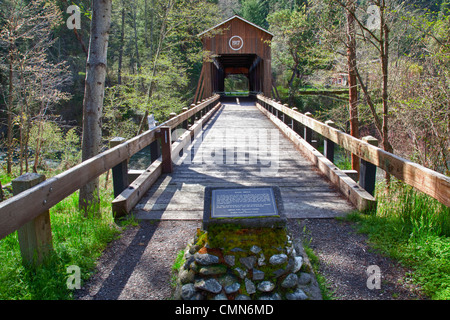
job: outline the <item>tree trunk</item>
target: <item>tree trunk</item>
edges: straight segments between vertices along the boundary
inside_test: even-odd
[[[155,78],[157,71],[157,64],[160,52],[161,52],[163,43],[165,39],[166,33],[166,26],[169,16],[174,5],[174,2],[170,1],[167,6],[167,7],[162,23],[160,31],[160,34],[156,51],[154,54],[153,63],[153,68],[147,92],[147,102],[151,98],[153,91],[154,78]]]
[[[289,88],[288,95],[288,105],[293,105],[294,103],[294,95],[295,97],[294,91],[293,84],[296,76],[298,72],[298,63],[296,63],[292,70],[292,75],[288,83],[288,90]]]
[[[118,84],[121,85],[122,83],[122,66],[123,56],[124,38],[125,18],[125,4],[123,0],[122,3],[122,14],[121,12],[122,18],[121,26],[120,45],[119,51],[118,70]]]
[[[348,8],[347,15],[347,49],[348,69],[349,91],[350,131],[351,136],[359,139],[358,108],[357,110],[358,98],[356,68],[356,38],[354,14],[355,10],[355,0],[348,0],[347,3]],[[352,169],[359,172],[360,165],[359,158],[352,153],[351,158]]]
[[[385,6],[384,1],[382,1],[380,11],[380,56],[382,72],[383,79],[382,86],[382,102],[383,106],[382,129],[382,145],[384,150],[392,153],[393,149],[389,141],[388,132],[388,119],[389,115],[388,98],[388,68],[389,46],[389,29],[386,23],[384,13],[385,15]],[[385,176],[387,188],[389,188],[390,184],[390,174],[386,172]]]
[[[148,60],[151,61],[153,56],[153,47],[154,21],[154,0],[151,0],[150,22],[150,37],[148,55]]]
[[[42,133],[44,119],[41,118],[39,121],[38,128],[38,132],[37,136],[38,136],[36,144],[35,154],[35,158],[33,168],[33,172],[36,173],[37,173],[38,166],[39,162],[41,147],[41,131]]]
[[[112,0],[92,0],[92,17],[90,34],[89,53],[86,70],[85,93],[83,104],[83,125],[82,148],[82,161],[85,161],[92,157],[96,156],[100,151],[102,134],[101,123],[107,62],[107,52],[111,19]],[[99,184],[99,179],[97,178],[80,189],[79,200],[79,207],[87,214],[89,207],[95,208],[98,215],[99,213],[99,194],[98,190]]]
[[[14,52],[13,44],[10,44],[9,67],[9,93],[8,97],[7,118],[7,174],[12,174],[13,148],[13,93],[14,89],[13,84],[13,67],[14,59],[13,50]]]
[[[148,14],[148,0],[144,0],[144,40],[145,48],[147,48],[149,47],[148,32],[148,22],[147,18]]]
[[[138,75],[141,70],[141,67],[139,49],[138,43],[137,24],[137,7],[135,3],[133,11],[133,20],[134,38],[135,49],[137,68]]]

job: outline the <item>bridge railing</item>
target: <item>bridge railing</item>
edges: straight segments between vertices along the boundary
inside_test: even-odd
[[[139,151],[148,146],[157,140],[161,140],[162,156],[151,165],[165,160],[164,148],[169,146],[169,154],[172,148],[172,139],[166,139],[161,133],[165,131],[169,133],[178,127],[188,127],[193,126],[215,108],[220,96],[216,95],[185,109],[182,113],[173,117],[160,125],[114,147],[60,174],[42,182],[22,192],[7,200],[0,203],[0,240],[37,218],[58,203],[94,179],[111,169],[120,172],[119,167],[126,163],[128,159]],[[122,185],[122,189],[128,189],[128,183],[124,182],[120,184],[115,181],[114,185]],[[121,194],[123,190],[115,188],[115,194]],[[127,173],[121,172],[124,180]]]
[[[329,125],[316,120],[306,114],[303,114],[294,109],[261,95],[257,96],[259,105],[271,115],[283,123],[293,131],[302,136],[306,141],[311,142],[311,130],[324,137],[326,145],[325,150],[330,147],[330,143],[336,144],[360,158],[362,162],[359,180],[361,185],[365,187],[372,195],[373,193],[375,178],[365,175],[369,169],[366,167],[372,165],[378,167],[406,183],[434,198],[445,205],[450,206],[450,178],[444,175],[413,162],[383,150],[371,144],[371,139],[361,140],[356,138]],[[329,154],[326,160],[332,159]],[[367,180],[373,180],[369,184]],[[336,167],[331,169],[336,171]]]

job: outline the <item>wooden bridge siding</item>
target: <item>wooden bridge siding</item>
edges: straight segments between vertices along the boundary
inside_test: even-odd
[[[202,36],[204,52],[208,52],[213,56],[217,55],[242,54],[256,54],[262,59],[261,64],[262,73],[259,81],[263,81],[263,86],[262,91],[266,97],[270,97],[272,85],[271,62],[271,48],[269,44],[272,38],[272,35],[262,30],[248,24],[240,19],[234,19],[218,27],[216,31],[220,30],[223,32],[210,36]],[[203,97],[208,97],[212,95],[213,91],[213,79],[216,77],[215,72],[216,69],[213,63],[206,61],[204,63],[204,73],[203,84],[204,90]],[[229,46],[229,39],[234,36],[240,36],[244,43],[242,48],[238,51],[232,50]],[[265,82],[264,79],[270,79]]]
[[[255,27],[250,26],[240,19],[234,19],[219,27],[223,32],[212,37],[204,37],[203,40],[205,49],[215,54],[256,54],[264,59],[270,57],[271,53],[271,48],[266,42],[272,39],[271,35]],[[229,39],[233,36],[240,36],[244,42],[243,47],[238,51],[231,49],[228,44]]]
[[[198,152],[215,148],[219,150],[228,144],[233,145],[233,141],[222,140],[223,133],[230,129],[242,137],[236,140],[239,147],[249,145],[244,139],[249,130],[275,130],[279,143],[279,163],[278,172],[267,176],[261,175],[261,163],[252,165],[224,164],[186,164],[176,165],[172,174],[163,175],[132,211],[137,219],[176,219],[193,220],[202,219],[203,211],[203,196],[205,187],[210,186],[220,187],[276,185],[280,187],[287,216],[293,218],[317,218],[342,216],[355,208],[323,178],[317,172],[308,160],[304,158],[293,146],[292,142],[285,138],[266,116],[259,111],[253,104],[225,104],[212,118],[204,129],[203,140]],[[229,134],[225,137],[230,139]]]

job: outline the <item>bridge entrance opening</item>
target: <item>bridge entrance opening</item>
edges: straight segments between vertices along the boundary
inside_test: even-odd
[[[270,42],[273,36],[271,33],[252,23],[238,16],[233,17],[204,32],[199,35],[203,43],[204,57],[203,66],[195,95],[194,102],[200,101],[216,93],[226,96],[234,95],[241,96],[253,96],[262,92],[266,97],[271,97],[272,86]]]
[[[242,74],[232,74],[227,76],[226,76],[224,80],[224,95],[227,96],[248,96],[249,94],[249,83],[248,78],[246,75]]]

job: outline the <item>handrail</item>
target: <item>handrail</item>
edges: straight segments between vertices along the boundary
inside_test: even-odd
[[[380,168],[399,179],[434,198],[446,206],[450,206],[450,178],[442,174],[418,164],[383,150],[312,118],[305,115],[282,104],[276,102],[262,95],[257,95],[257,99],[269,105],[303,125],[313,130],[324,137],[330,140],[364,160],[369,162]]]
[[[136,153],[149,145],[157,139],[157,133],[161,127],[169,127],[173,129],[197,113],[200,112],[214,102],[218,100],[221,96],[215,95],[190,109],[152,129],[145,132],[119,145],[81,163],[74,167],[41,183],[36,186],[21,193],[5,201],[0,203],[0,239],[10,234],[52,207],[88,183],[122,162],[128,159]]]

